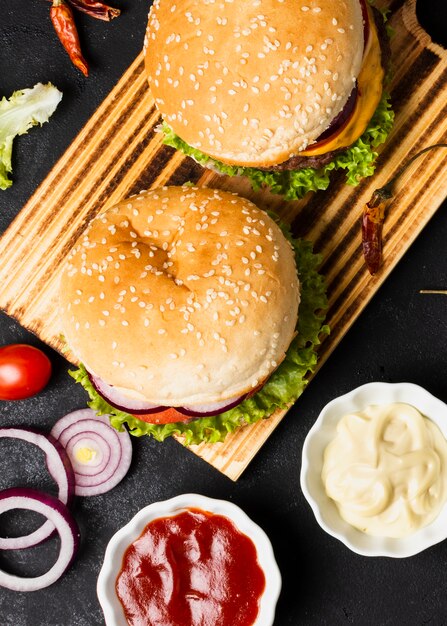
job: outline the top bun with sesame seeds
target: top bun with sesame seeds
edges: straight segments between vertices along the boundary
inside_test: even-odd
[[[90,373],[116,388],[127,397],[146,400],[154,405],[175,407],[224,401],[250,392],[269,376],[283,359],[295,332],[300,294],[294,256],[291,246],[273,220],[249,201],[229,192],[186,186],[162,188],[141,193],[121,202],[95,218],[70,253],[62,278],[59,298],[62,331],[72,351]]]
[[[317,140],[344,108],[352,92],[361,69],[364,55],[364,36],[362,8],[359,0],[251,0],[237,2],[232,0],[193,0],[177,3],[165,0],[155,0],[150,11],[145,48],[145,62],[150,85],[156,104],[168,126],[190,146],[225,164],[258,167],[270,167],[284,162],[303,151]]]

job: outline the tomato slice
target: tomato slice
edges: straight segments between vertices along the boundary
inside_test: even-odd
[[[10,344],[0,348],[0,400],[17,400],[30,397],[41,391],[47,384],[51,375],[51,363],[48,357],[39,349],[26,344]]]
[[[168,408],[157,412],[144,414],[133,414],[129,412],[129,414],[136,418],[148,423],[157,424],[165,424],[179,422],[187,422],[191,420],[191,417],[181,413],[174,408]]]

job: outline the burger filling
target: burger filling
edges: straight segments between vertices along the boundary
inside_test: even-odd
[[[112,406],[117,409],[136,415],[144,416],[144,421],[161,423],[163,417],[161,414],[168,408],[165,406],[158,406],[148,402],[140,397],[134,397],[133,393],[131,394],[107,383],[98,377],[88,372],[89,379],[98,394]],[[179,413],[178,421],[186,421],[190,418],[207,416],[219,414],[241,403],[249,394],[244,394],[223,401],[199,405],[190,405],[178,407],[168,407],[173,408]]]
[[[172,435],[182,436],[186,444],[223,441],[227,434],[246,424],[250,424],[272,415],[276,410],[289,408],[301,394],[307,384],[308,374],[314,370],[317,360],[316,349],[323,334],[327,334],[328,329],[324,322],[324,312],[327,306],[325,279],[316,271],[322,259],[312,251],[312,245],[306,241],[293,239],[287,226],[280,224],[284,234],[292,244],[300,277],[301,297],[298,315],[297,331],[283,361],[264,384],[243,397],[230,399],[221,407],[212,406],[166,407],[141,406],[136,410],[131,410],[122,404],[123,395],[89,374],[83,364],[71,374],[76,381],[83,385],[90,397],[89,406],[100,414],[108,414],[114,428],[121,429],[125,423],[131,434],[137,436],[150,435],[161,441]]]

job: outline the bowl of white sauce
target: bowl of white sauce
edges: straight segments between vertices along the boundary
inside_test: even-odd
[[[415,554],[447,538],[447,405],[419,386],[409,383],[369,383],[333,400],[323,408],[305,441],[302,454],[301,487],[321,527],[355,552],[367,556],[407,557]]]

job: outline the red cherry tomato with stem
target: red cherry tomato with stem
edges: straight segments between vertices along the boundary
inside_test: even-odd
[[[17,400],[30,397],[41,391],[47,384],[51,375],[51,363],[48,357],[39,349],[29,345],[23,344],[10,344],[0,348],[0,400]]]

